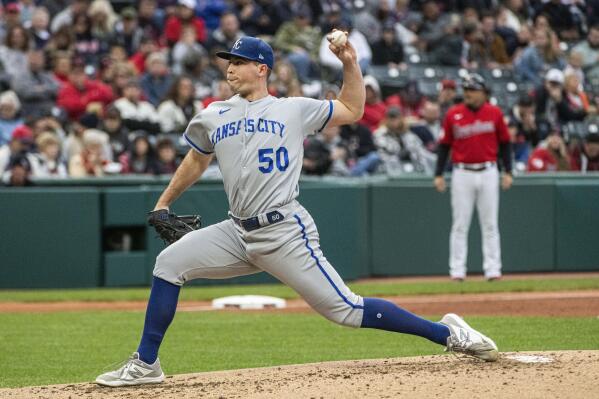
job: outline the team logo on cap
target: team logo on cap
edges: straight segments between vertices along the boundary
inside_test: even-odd
[[[238,39],[233,46],[233,49],[237,50],[238,49],[239,49],[242,43],[242,40],[240,39]]]

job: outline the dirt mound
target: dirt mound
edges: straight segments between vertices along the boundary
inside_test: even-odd
[[[445,355],[422,357],[334,362],[180,375],[168,377],[165,383],[154,386],[119,388],[107,388],[88,383],[12,389],[0,389],[0,398],[20,399],[41,398],[63,399],[74,398],[132,399],[140,397],[165,398],[358,398],[471,398],[475,397],[494,398],[599,398],[599,385],[595,382],[599,371],[599,351],[563,351],[558,352],[541,352],[503,353],[497,363],[486,363],[473,359]]]

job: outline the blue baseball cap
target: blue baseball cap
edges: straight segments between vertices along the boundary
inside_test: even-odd
[[[265,64],[271,69],[273,69],[274,61],[274,54],[271,46],[262,40],[254,37],[245,36],[237,40],[232,47],[230,52],[221,51],[216,53],[216,56],[224,59],[229,60],[233,57],[237,57]]]

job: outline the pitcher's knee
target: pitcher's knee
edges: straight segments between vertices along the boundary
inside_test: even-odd
[[[329,320],[337,324],[355,328],[360,327],[363,315],[363,298],[352,293],[352,295],[346,297],[334,296],[330,297],[316,306],[314,306],[314,309]]]
[[[153,272],[153,276],[160,278],[164,280],[173,284],[181,286],[185,282],[177,266],[177,258],[174,257],[173,251],[170,251],[168,246],[157,256]]]

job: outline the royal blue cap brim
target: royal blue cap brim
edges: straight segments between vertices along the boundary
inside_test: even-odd
[[[269,65],[262,61],[264,60],[255,59],[241,55],[235,53],[229,52],[221,51],[216,53],[216,56],[223,59],[228,60],[229,60],[234,57],[248,60],[257,62],[261,64]]]

